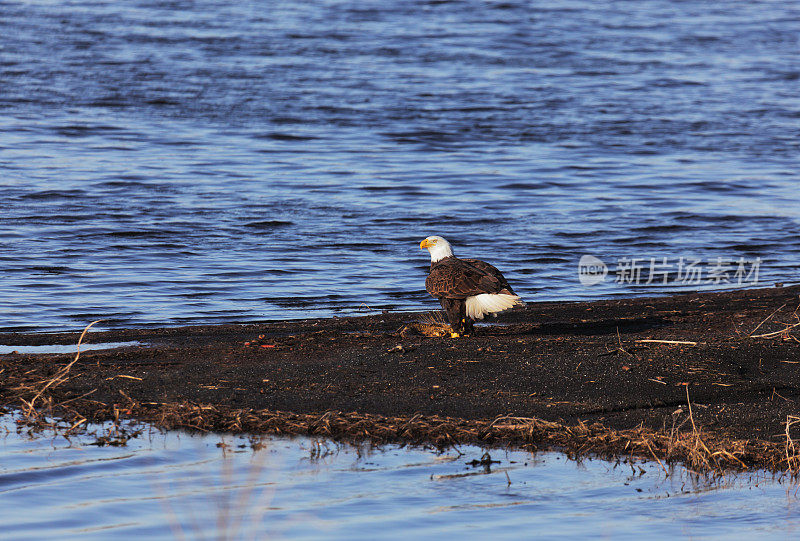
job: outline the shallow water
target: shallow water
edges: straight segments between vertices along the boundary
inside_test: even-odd
[[[383,309],[435,308],[423,287],[428,255],[417,248],[420,238],[442,234],[456,244],[458,254],[484,258],[498,264],[525,299],[574,299],[717,287],[721,284],[636,285],[612,281],[586,288],[578,282],[577,263],[582,254],[595,255],[614,268],[621,258],[663,258],[676,267],[680,257],[708,260],[761,258],[760,282],[799,281],[800,225],[798,103],[800,6],[794,1],[709,3],[696,1],[646,0],[632,4],[564,0],[535,6],[525,2],[442,1],[382,2],[225,2],[210,0],[178,5],[160,0],[3,2],[0,42],[0,327],[9,330],[75,329],[102,317],[106,326],[165,325],[331,315]]]
[[[9,416],[0,419],[4,457],[0,467],[0,519],[5,537],[16,539],[94,539],[123,538],[254,539],[258,538],[327,539],[427,539],[460,536],[518,539],[522,537],[582,539],[593,538],[633,539],[793,537],[800,531],[800,503],[795,485],[755,473],[714,482],[702,481],[676,467],[667,479],[658,464],[615,464],[600,460],[569,461],[557,453],[506,452],[490,449],[492,459],[501,461],[487,470],[465,464],[481,457],[485,450],[468,446],[442,453],[391,446],[375,449],[306,438],[265,437],[259,450],[252,449],[254,439],[217,435],[193,436],[179,432],[150,432],[120,448],[90,446],[91,438],[40,436],[32,439],[17,433]]]
[[[78,352],[78,344],[65,345],[50,344],[48,345],[25,346],[7,345],[0,345],[0,354],[18,353],[21,354],[57,354],[74,353]],[[105,342],[89,344],[80,344],[80,351],[108,349],[123,347],[138,346],[143,344],[138,341],[129,341],[125,342]]]

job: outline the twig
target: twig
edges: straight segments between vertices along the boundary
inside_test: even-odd
[[[635,356],[623,348],[621,343],[621,339],[618,326],[616,329],[618,341],[618,347],[613,350],[609,350],[606,346],[607,352],[599,355],[600,357],[612,355],[619,353],[623,353],[632,357]]]
[[[77,345],[77,352],[75,358],[68,364],[59,370],[53,378],[49,380],[43,388],[29,401],[22,400],[26,406],[26,414],[31,417],[34,413],[34,406],[37,399],[41,397],[46,390],[52,386],[57,386],[66,380],[66,376],[71,368],[78,360],[80,356],[80,346],[84,337],[90,328],[95,324],[104,320],[96,320],[86,326],[80,336]]]
[[[770,319],[777,313],[786,306],[787,303],[784,303],[783,305],[776,310],[760,323],[759,324],[755,329],[748,334],[748,337],[750,337],[765,323]]]
[[[773,388],[773,392],[770,398],[770,402],[774,398],[772,397],[777,396],[787,402],[794,402],[794,401],[785,397],[778,393],[777,392],[775,388]]]
[[[69,403],[83,398],[97,391],[96,387],[90,391],[79,396],[71,399],[69,399],[59,403],[59,407]]]
[[[657,461],[666,475],[669,476],[668,470],[667,470],[662,462],[658,457],[652,448],[649,442],[645,439],[644,441],[646,445],[650,451],[653,456]]]
[[[111,377],[105,378],[106,381],[111,380],[115,378],[123,378],[141,381],[144,379],[142,378],[128,375],[120,374],[121,375],[116,375]]]
[[[635,342],[640,343],[658,343],[671,344],[694,345],[694,346],[698,345],[698,342],[690,341],[685,341],[663,340],[651,340],[635,340]]]
[[[788,326],[781,330],[763,334],[757,335],[750,335],[751,338],[768,338],[781,335],[796,327],[800,326],[800,323],[796,323]]]
[[[785,427],[786,442],[785,443],[785,451],[787,466],[793,476],[797,474],[798,467],[797,465],[798,459],[796,446],[790,435],[790,430],[792,426],[800,421],[800,417],[796,416],[788,415],[786,420]]]
[[[695,435],[697,434],[697,431],[696,426],[693,417],[693,413],[690,399],[689,394],[689,385],[686,385],[685,387],[689,412],[689,415]]]

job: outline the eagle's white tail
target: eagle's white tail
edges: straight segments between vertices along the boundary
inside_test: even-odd
[[[466,315],[474,320],[478,320],[483,319],[484,315],[491,313],[500,312],[522,303],[521,297],[515,295],[499,293],[497,294],[484,293],[466,298]]]

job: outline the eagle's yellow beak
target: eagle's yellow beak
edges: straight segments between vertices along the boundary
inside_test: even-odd
[[[420,248],[424,250],[434,245],[434,243],[429,241],[428,239],[423,239],[420,244]]]

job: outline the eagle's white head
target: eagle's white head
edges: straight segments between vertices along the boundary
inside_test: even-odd
[[[430,236],[423,240],[420,244],[421,249],[427,249],[431,256],[431,262],[434,263],[444,258],[453,256],[453,252],[451,246],[447,240],[439,236]]]

